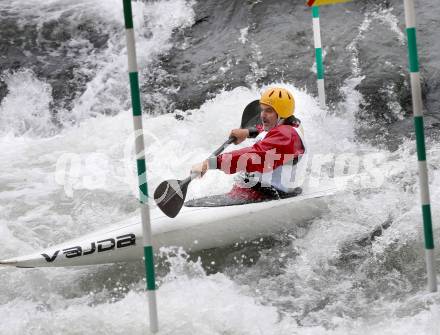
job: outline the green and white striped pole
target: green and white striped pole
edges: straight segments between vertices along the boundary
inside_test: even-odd
[[[323,58],[321,40],[320,22],[319,15],[319,6],[312,6],[313,30],[314,37],[315,55],[317,74],[317,79],[318,93],[320,105],[321,109],[326,107],[326,100],[324,82],[324,73]]]
[[[421,194],[421,199],[424,229],[425,247],[427,273],[428,281],[428,290],[432,292],[437,292],[437,285],[434,254],[434,242],[432,224],[428,178],[428,173],[426,159],[426,155],[424,131],[423,110],[420,80],[418,56],[416,37],[415,19],[414,0],[404,0],[404,4],[407,36],[408,42],[408,52],[410,75],[414,116],[419,172],[419,178]]]
[[[137,66],[135,42],[133,24],[131,0],[123,0],[124,15],[126,32],[129,77],[132,102],[133,117],[135,136],[135,144],[138,178],[140,194],[140,204],[142,223],[144,250],[144,256],[146,275],[146,284],[149,306],[150,331],[155,334],[159,330],[156,296],[155,274],[154,267],[154,255],[152,245],[152,238],[150,218],[150,213],[148,201],[148,188],[146,174],[146,166],[144,152],[144,142],[142,120],[142,113],[139,88],[139,82]]]

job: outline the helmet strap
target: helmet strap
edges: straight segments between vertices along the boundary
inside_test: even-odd
[[[283,119],[278,116],[277,126],[278,125],[283,124],[284,120],[285,119]]]

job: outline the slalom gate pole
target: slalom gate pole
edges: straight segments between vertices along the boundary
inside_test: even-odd
[[[408,42],[408,53],[410,76],[413,108],[416,139],[421,197],[424,230],[426,262],[428,282],[428,289],[432,292],[437,292],[437,283],[435,267],[434,250],[434,242],[432,224],[428,178],[428,174],[426,158],[423,112],[423,107],[421,91],[419,67],[416,35],[414,1],[412,0],[404,0],[404,4],[407,36]]]
[[[321,109],[326,107],[326,100],[324,82],[324,74],[323,57],[321,41],[320,21],[319,16],[319,6],[312,6],[313,31],[314,37],[315,54],[317,74],[317,79],[318,93],[320,105]]]
[[[321,38],[321,34],[319,12],[319,6],[326,5],[331,5],[339,3],[343,3],[353,1],[351,0],[307,0],[306,4],[312,8],[313,27],[315,54],[317,74],[317,81],[319,101],[321,109],[326,107],[326,98],[324,80],[324,73],[323,56]]]
[[[152,238],[150,218],[150,212],[148,200],[148,188],[146,174],[146,166],[144,148],[144,141],[142,121],[142,111],[140,98],[138,73],[136,55],[135,41],[133,24],[131,0],[123,0],[124,17],[125,21],[129,77],[130,85],[134,127],[135,135],[135,145],[137,164],[137,168],[140,197],[140,206],[142,222],[143,239],[144,247],[144,256],[146,276],[146,285],[149,307],[149,311],[150,329],[152,333],[157,333],[159,329],[156,296],[155,274],[154,267],[154,255],[152,245]]]

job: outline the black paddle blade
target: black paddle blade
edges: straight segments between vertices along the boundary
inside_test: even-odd
[[[260,112],[261,114],[260,104],[259,100],[255,100],[253,101],[247,105],[243,112],[242,117],[240,128],[245,129],[243,128],[248,128],[255,127],[261,123]]]
[[[188,183],[186,178],[184,181],[178,180],[168,180],[161,183],[156,189],[154,193],[154,198],[156,203],[163,213],[172,218],[176,217],[180,210],[183,205],[186,195],[189,182]]]

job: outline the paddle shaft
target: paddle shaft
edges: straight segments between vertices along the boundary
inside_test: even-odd
[[[226,141],[216,150],[212,153],[212,156],[216,156],[220,154],[220,153],[224,151],[227,146],[235,142],[236,140],[236,138],[235,137],[231,137]]]
[[[212,156],[216,156],[223,152],[227,146],[233,143],[236,139],[235,137],[231,137],[226,141],[218,148],[212,153]],[[192,175],[190,175],[190,176],[183,180],[180,185],[181,185],[181,188],[185,187],[186,188],[192,180],[193,179],[194,179]]]

